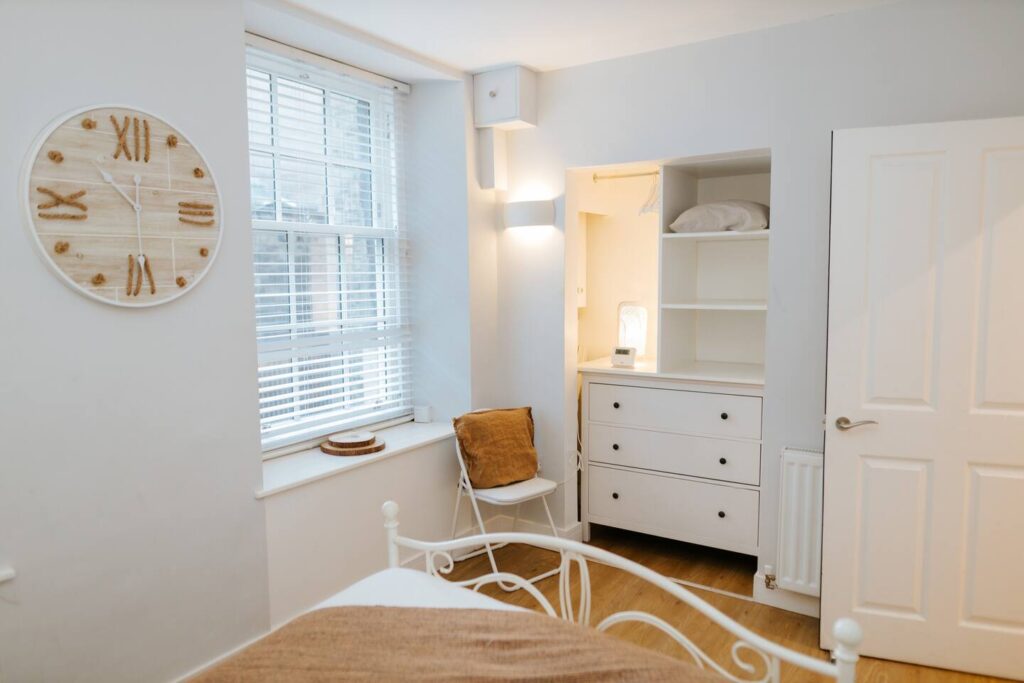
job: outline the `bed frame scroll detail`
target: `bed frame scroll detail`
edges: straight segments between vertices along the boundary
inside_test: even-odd
[[[608,565],[636,576],[661,589],[700,612],[737,638],[731,649],[732,664],[749,677],[739,677],[711,658],[688,637],[662,618],[646,612],[630,610],[613,613],[594,627],[599,631],[606,631],[619,623],[640,622],[662,631],[682,647],[699,667],[710,670],[735,683],[780,683],[783,662],[823,675],[839,683],[854,683],[862,630],[853,619],[841,618],[834,624],[833,631],[836,641],[832,662],[824,661],[787,648],[749,630],[685,588],[644,566],[599,548],[552,536],[516,532],[483,534],[439,542],[426,542],[399,536],[399,505],[393,501],[386,501],[382,508],[386,529],[389,567],[399,567],[402,548],[423,553],[426,573],[436,576],[449,574],[454,566],[452,552],[477,548],[486,544],[513,543],[527,544],[561,553],[561,563],[556,573],[559,583],[559,603],[558,610],[528,579],[506,572],[493,572],[471,579],[452,583],[474,590],[493,583],[511,584],[524,590],[534,598],[547,615],[570,622],[590,626],[591,612],[591,592],[588,560]],[[572,598],[571,567],[577,565],[580,585],[577,605]]]

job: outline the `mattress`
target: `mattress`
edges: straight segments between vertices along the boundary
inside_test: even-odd
[[[389,568],[376,573],[361,580],[317,605],[313,610],[331,607],[356,606],[374,606],[479,609],[513,611],[526,611],[521,608],[510,605],[473,591],[455,585],[443,579],[416,570],[400,568]]]

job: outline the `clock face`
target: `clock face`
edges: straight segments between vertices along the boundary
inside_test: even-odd
[[[45,257],[68,284],[90,297],[119,306],[147,306],[171,301],[194,287],[210,267],[217,252],[222,229],[221,202],[213,174],[201,154],[182,133],[152,114],[125,107],[88,108],[63,117],[44,131],[27,163],[23,199],[31,229]]]

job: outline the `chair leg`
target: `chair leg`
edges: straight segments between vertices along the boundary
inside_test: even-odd
[[[465,489],[461,481],[457,487],[455,508],[453,515],[451,534],[452,539],[456,539],[458,517],[461,507],[461,502],[464,495],[470,495],[463,492],[467,489]],[[482,548],[457,557],[453,558],[455,562],[459,562],[473,558],[483,554],[487,552],[487,548]],[[487,533],[479,519],[479,513],[474,518],[474,525],[480,528],[480,534]],[[505,547],[505,543],[494,545],[492,549],[499,549]]]
[[[462,496],[462,485],[460,481],[456,489],[456,496],[453,515],[450,538],[455,540],[457,529],[457,525],[459,512],[460,512]]]
[[[462,561],[482,554],[486,552],[493,572],[498,573],[498,566],[493,551],[507,545],[503,543],[498,545],[485,544],[483,550],[477,550],[460,557],[458,561]],[[477,501],[471,489],[467,494],[470,499],[471,506],[476,524],[479,528],[481,534],[487,534],[481,511]],[[559,537],[545,495],[541,499],[546,515],[554,536]],[[560,562],[558,567],[528,579],[531,584],[560,573],[561,563]],[[457,491],[456,515],[453,519],[452,538],[455,537],[458,510],[461,504],[462,484]],[[521,587],[500,581],[496,583],[504,592],[514,592]],[[521,504],[517,504],[512,528],[515,532],[520,515]]]
[[[547,501],[547,496],[540,497],[541,499],[553,534],[557,539],[559,536],[556,525],[554,523]],[[561,566],[561,561],[559,567],[540,574],[530,579],[530,583],[534,583],[559,573]],[[560,558],[563,556],[560,550]]]
[[[469,494],[471,504],[478,524],[482,534],[487,534],[481,513],[475,497],[471,490]],[[499,572],[492,548],[489,543],[485,543],[485,548],[492,570],[496,574]],[[507,592],[511,592],[518,589],[516,586],[499,581],[498,586]]]
[[[561,567],[561,560],[559,566],[528,579],[529,583],[535,583],[560,573]],[[545,495],[541,499],[550,525],[554,536],[558,539],[559,535],[555,525]],[[513,592],[520,589],[518,586],[507,586],[499,581],[498,585],[507,592]],[[513,532],[518,521],[520,505],[516,506],[516,514],[513,525]],[[493,564],[493,555],[492,556],[492,566],[497,573],[496,564]],[[563,554],[560,552],[560,559]]]
[[[550,525],[554,536],[558,539],[559,535],[547,502],[546,496],[543,496],[542,499],[543,505]]]

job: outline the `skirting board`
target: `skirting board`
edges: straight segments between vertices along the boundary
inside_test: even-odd
[[[753,598],[756,602],[778,608],[816,618],[820,617],[820,600],[815,597],[777,588],[773,589],[766,588],[764,574],[758,573],[754,575]]]
[[[485,523],[489,532],[507,532],[512,531],[513,517],[508,515],[496,515]],[[546,535],[550,535],[550,525],[526,519],[520,518],[517,525],[516,531]],[[561,538],[578,541],[582,541],[582,523],[575,522],[569,526],[558,529],[558,533]]]
[[[193,669],[176,679],[172,679],[172,683],[185,683],[198,675],[224,661],[248,647],[254,644],[277,629],[273,627],[270,631],[263,633],[244,642],[228,651],[205,663]]]

